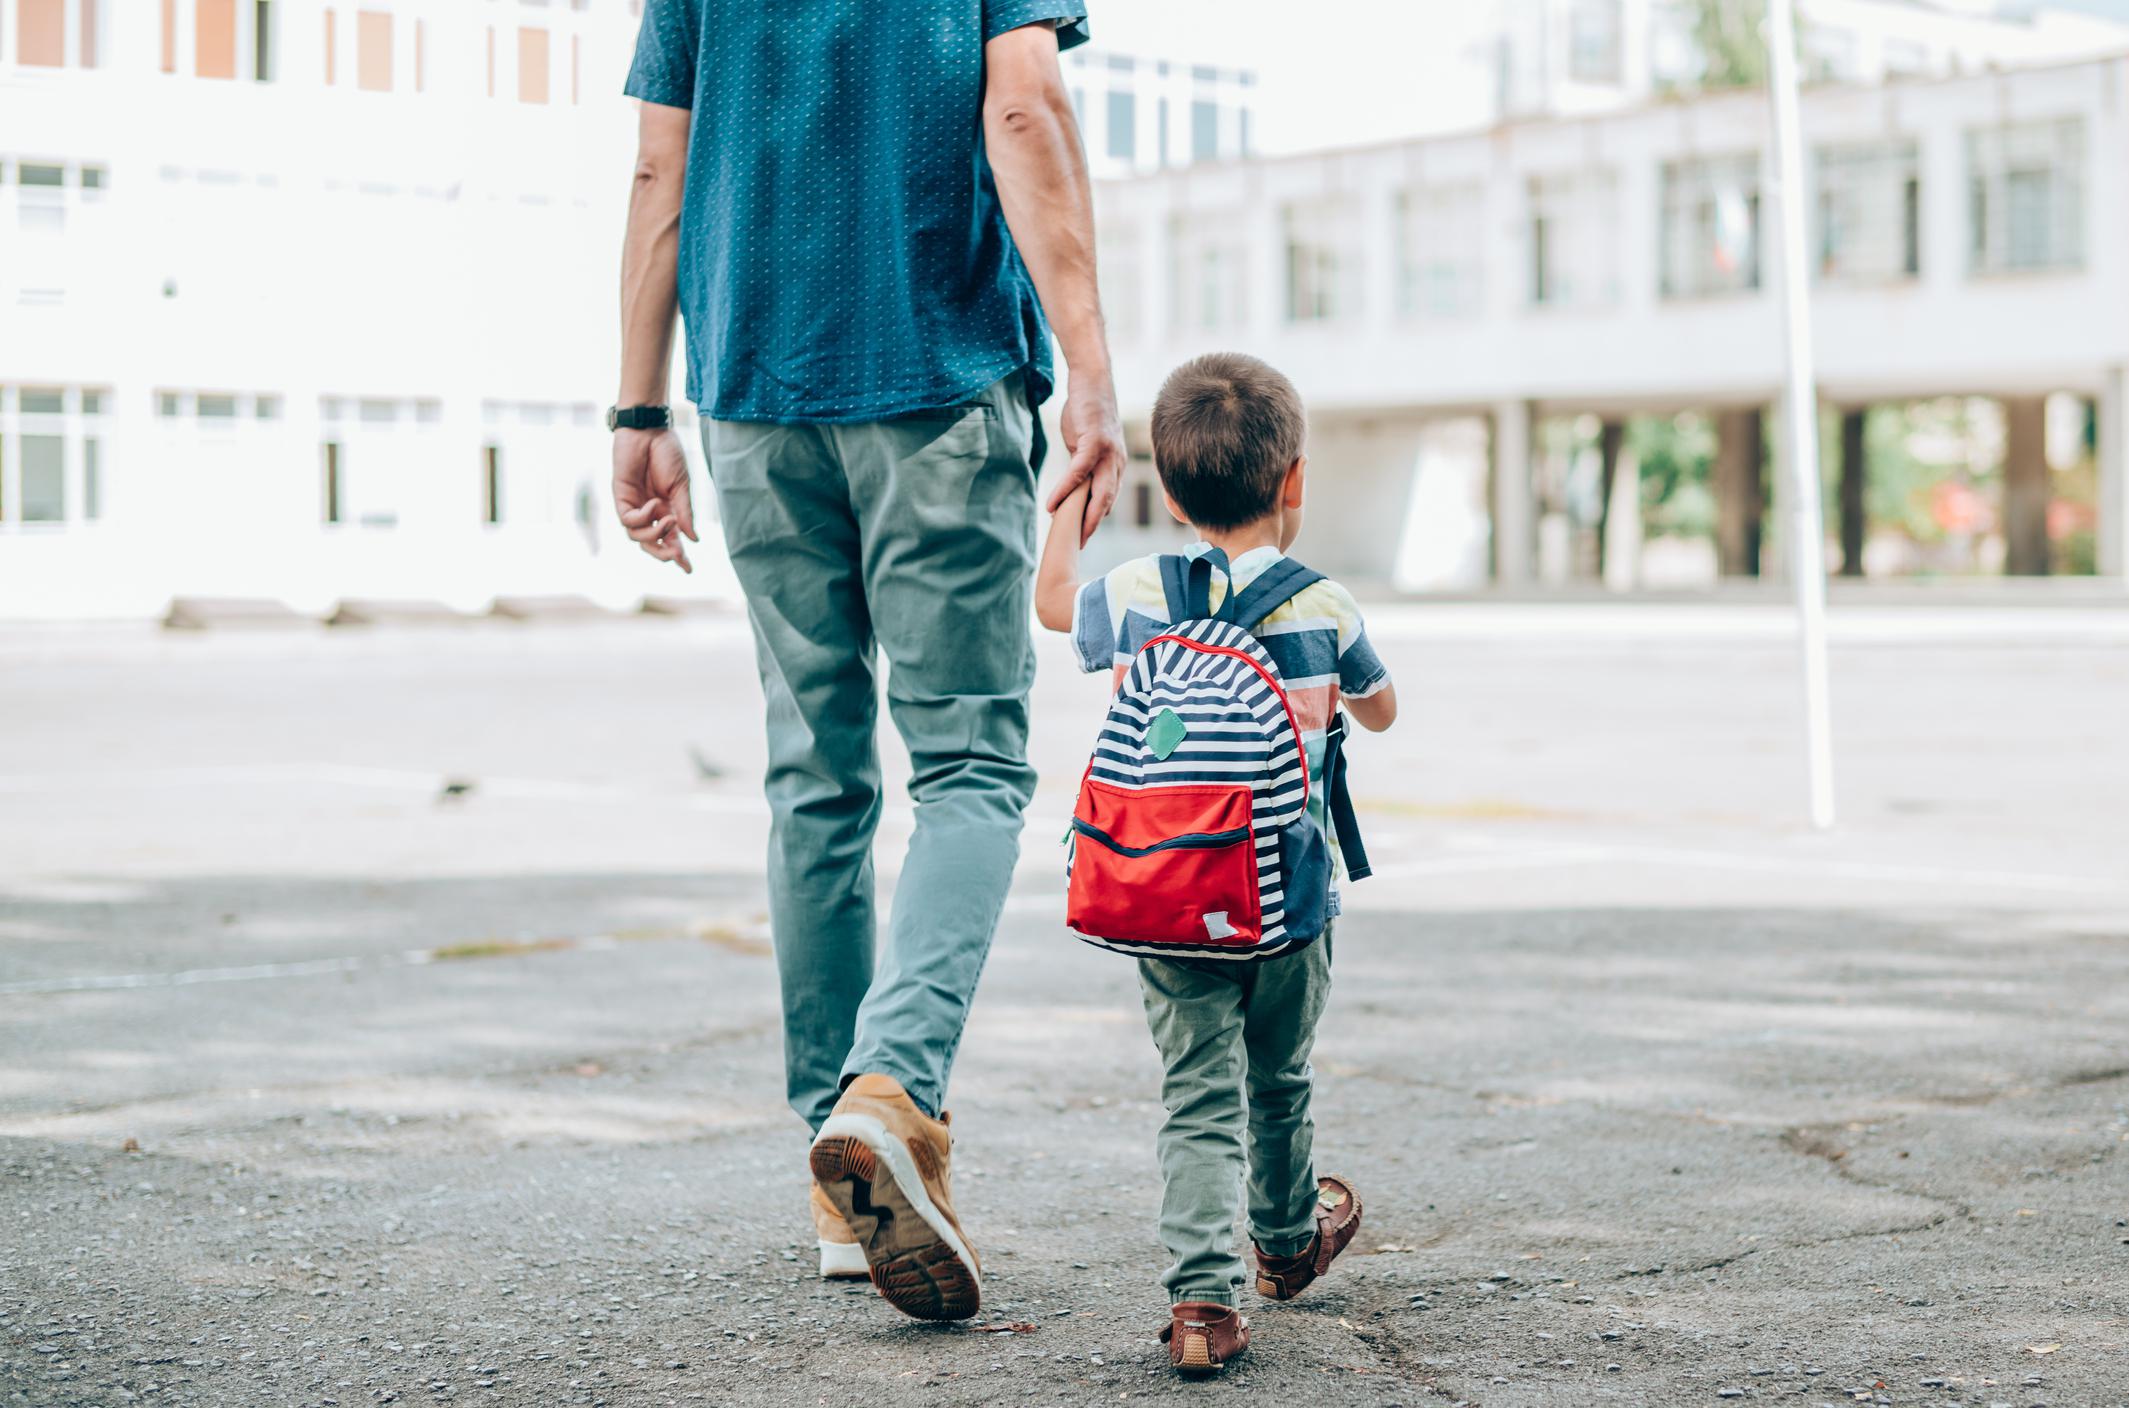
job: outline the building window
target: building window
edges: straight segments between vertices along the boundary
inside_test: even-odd
[[[1143,299],[1140,246],[1136,230],[1128,224],[1110,220],[1097,229],[1097,258],[1103,305],[1109,320],[1109,332],[1118,343],[1127,345],[1136,342],[1141,334],[1141,306]]]
[[[83,519],[94,522],[102,517],[101,438],[93,435],[83,438]]]
[[[281,400],[279,396],[261,394],[254,399],[254,415],[256,420],[267,421],[280,419],[281,410]]]
[[[203,420],[234,420],[236,416],[236,398],[233,394],[213,393],[200,393],[196,399],[196,416]]]
[[[1660,241],[1660,292],[1664,298],[1691,298],[1752,291],[1760,286],[1760,162],[1754,153],[1726,157],[1692,159],[1664,163],[1661,174]]]
[[[1346,234],[1354,227],[1353,212],[1341,201],[1329,200],[1287,206],[1284,216],[1287,263],[1287,317],[1290,322],[1327,322],[1339,320],[1358,308],[1358,252],[1349,247]]]
[[[1152,527],[1153,522],[1153,493],[1152,484],[1142,481],[1135,486],[1134,503],[1134,524],[1141,529]]]
[[[1618,286],[1616,183],[1611,171],[1597,170],[1533,177],[1528,185],[1528,231],[1531,304],[1548,307],[1605,305],[1617,300]]]
[[[1915,276],[1919,271],[1919,167],[1917,146],[1911,140],[1824,148],[1817,155],[1818,272],[1822,279],[1895,279]]]
[[[273,0],[254,0],[253,46],[252,51],[252,74],[254,81],[264,82],[274,81],[276,66],[274,60],[276,35]]]
[[[363,91],[388,92],[393,89],[393,16],[388,12],[360,9],[356,14],[356,86]]]
[[[1219,109],[1215,103],[1200,99],[1191,103],[1192,162],[1214,161],[1219,156]]]
[[[546,104],[549,100],[549,37],[547,29],[524,25],[518,29],[518,98],[521,103]]]
[[[1398,309],[1404,317],[1457,317],[1479,312],[1482,298],[1484,261],[1484,185],[1470,184],[1398,191],[1395,204],[1396,238],[1399,277]]]
[[[26,434],[19,436],[20,491],[21,520],[26,523],[58,523],[66,520],[64,437],[54,434]]]
[[[1623,75],[1623,25],[1621,0],[1574,0],[1569,14],[1569,75],[1574,81],[1609,84],[1619,84]]]
[[[1158,167],[1166,169],[1170,163],[1170,104],[1167,96],[1161,96],[1157,102],[1156,141],[1156,155]]]
[[[1977,274],[2081,267],[2084,259],[2084,131],[2082,119],[2013,125],[1971,132],[1967,139],[1970,191],[1971,267]]]
[[[235,79],[237,71],[237,45],[236,0],[195,0],[195,75],[202,78]]]
[[[494,444],[483,447],[483,523],[496,526],[502,522],[502,480],[500,448]]]
[[[1135,162],[1137,147],[1135,126],[1136,98],[1133,92],[1112,90],[1108,93],[1106,112],[1107,124],[1106,149],[1108,156],[1130,162]]]
[[[325,441],[322,447],[322,519],[325,524],[336,525],[343,522],[343,493],[341,445],[335,441]]]
[[[1182,334],[1213,332],[1243,327],[1248,317],[1247,246],[1242,218],[1235,212],[1192,212],[1171,217],[1168,244],[1171,261],[1169,323],[1171,331]]]

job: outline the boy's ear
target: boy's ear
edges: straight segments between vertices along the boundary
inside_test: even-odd
[[[1298,455],[1288,470],[1283,483],[1281,501],[1286,509],[1299,509],[1303,507],[1307,459],[1306,454]]]
[[[1164,488],[1162,496],[1167,510],[1176,522],[1189,526],[1190,520],[1171,495],[1167,493]]]

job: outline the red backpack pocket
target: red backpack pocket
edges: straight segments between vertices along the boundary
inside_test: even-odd
[[[1125,788],[1090,778],[1084,780],[1073,819],[1074,850],[1067,897],[1067,924],[1082,935],[1127,943],[1189,947],[1248,947],[1260,941],[1261,919],[1257,861],[1252,825],[1253,791],[1248,784],[1180,784]]]

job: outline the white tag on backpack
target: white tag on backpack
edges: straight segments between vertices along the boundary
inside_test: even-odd
[[[1228,923],[1228,911],[1207,912],[1201,916],[1209,937],[1216,940],[1233,936],[1237,931]]]

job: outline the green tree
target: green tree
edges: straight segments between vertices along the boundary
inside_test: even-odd
[[[1693,36],[1703,62],[1701,86],[1715,88],[1764,85],[1768,75],[1767,51],[1763,38],[1766,0],[1692,0]]]

